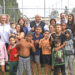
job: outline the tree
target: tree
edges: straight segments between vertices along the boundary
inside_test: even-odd
[[[5,0],[5,14],[7,14],[11,17],[10,20],[11,21],[15,21],[16,23],[19,18],[21,14],[20,9],[19,11],[17,0]],[[3,8],[3,0],[0,0],[0,4],[2,7]],[[2,11],[3,14],[3,9]],[[15,9],[16,8],[18,9]]]
[[[59,15],[58,11],[54,9],[53,9],[50,15],[50,18],[57,18]]]
[[[2,6],[0,4],[0,14],[2,14]]]
[[[69,13],[67,6],[65,6],[65,8],[64,12],[67,17]]]

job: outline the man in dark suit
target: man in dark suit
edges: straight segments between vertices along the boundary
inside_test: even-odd
[[[42,20],[41,22],[41,16],[40,15],[36,15],[35,18],[35,20],[30,23],[31,31],[34,32],[34,31],[36,27],[36,26],[40,26],[42,28],[42,32],[44,32],[44,28],[45,24]]]

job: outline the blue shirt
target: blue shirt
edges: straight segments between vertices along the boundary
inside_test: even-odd
[[[28,32],[28,28],[27,27],[23,27],[24,33],[26,36]]]
[[[40,55],[40,51],[39,44],[36,44],[35,41],[38,40],[42,39],[43,37],[43,35],[41,33],[37,39],[35,34],[36,34],[34,31],[33,35],[34,45],[36,49],[36,52],[34,52],[34,55]]]

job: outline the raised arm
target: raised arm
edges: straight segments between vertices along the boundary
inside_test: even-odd
[[[32,48],[32,51],[35,52],[36,50],[34,45],[34,41],[32,39],[30,42],[30,48]]]
[[[40,40],[39,43],[39,48],[41,48],[42,44],[42,40]]]
[[[66,43],[64,42],[62,45],[56,48],[53,49],[56,51],[57,51],[62,48],[65,47]]]

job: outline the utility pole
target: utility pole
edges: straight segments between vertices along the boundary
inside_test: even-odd
[[[3,0],[3,5],[4,9],[3,7],[4,11],[4,15],[5,13],[5,0]]]
[[[61,14],[62,12],[62,0],[61,1]]]
[[[45,13],[46,7],[45,9],[46,4],[45,6],[45,0],[44,1],[44,16],[45,18]]]
[[[68,11],[69,9],[69,0],[68,1]]]
[[[23,16],[23,0],[22,1],[22,18]]]

